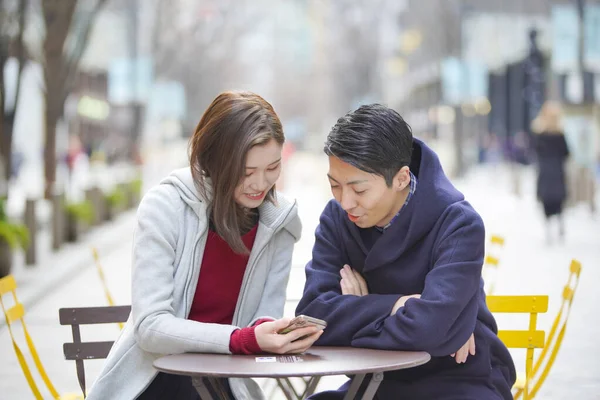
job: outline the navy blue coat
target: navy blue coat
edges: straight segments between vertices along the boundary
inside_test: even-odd
[[[514,364],[508,351],[497,336],[497,325],[486,305],[481,272],[484,257],[485,233],[482,219],[446,177],[436,154],[422,142],[415,139],[411,170],[417,177],[416,192],[391,226],[381,235],[375,228],[361,229],[349,220],[346,213],[336,201],[330,201],[321,215],[311,260],[306,267],[306,282],[303,295],[295,314],[304,314],[327,320],[328,326],[316,345],[349,346],[383,349],[426,351],[433,356],[430,362],[420,367],[388,373],[378,391],[378,399],[512,399],[510,389],[515,380]],[[362,297],[341,294],[339,270],[347,263],[365,277],[370,294]],[[465,364],[457,364],[451,354],[457,351],[468,339],[475,332],[476,356],[469,356]],[[393,316],[389,316],[393,306],[401,295],[422,294],[420,299],[411,299]],[[314,398],[343,398],[344,387],[337,392],[317,394]]]

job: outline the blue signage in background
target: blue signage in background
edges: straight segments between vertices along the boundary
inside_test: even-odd
[[[462,64],[458,58],[454,57],[448,57],[442,61],[441,66],[442,89],[443,95],[443,99],[446,104],[457,104],[462,101],[464,88]]]
[[[483,63],[470,61],[466,62],[454,57],[448,57],[441,62],[441,72],[443,99],[446,104],[459,104],[464,102],[473,101],[488,96],[488,73],[487,69]]]
[[[591,4],[585,6],[584,21],[584,62],[587,70],[600,73],[600,5],[596,4]]]
[[[479,62],[470,61],[465,63],[463,71],[466,76],[467,84],[467,100],[475,100],[488,96],[488,84],[489,84],[487,67],[483,63]]]
[[[147,57],[143,57],[133,61],[128,58],[117,59],[110,63],[108,74],[108,97],[110,103],[117,104],[126,104],[132,102],[145,102],[150,94],[153,81],[153,72],[151,59]]]
[[[185,90],[182,84],[176,81],[157,81],[153,87],[149,97],[148,112],[152,119],[158,120],[168,118],[181,120],[185,117],[186,111],[186,101]]]
[[[552,44],[552,68],[555,72],[564,73],[573,71],[577,68],[578,56],[579,23],[577,11],[574,5],[564,4],[552,5],[552,29],[553,33]]]

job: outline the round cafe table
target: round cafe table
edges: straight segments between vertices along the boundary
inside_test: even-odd
[[[363,400],[371,400],[383,379],[383,372],[415,367],[427,363],[431,356],[425,352],[392,351],[347,347],[327,347],[315,346],[305,353],[298,355],[231,355],[196,353],[188,353],[164,356],[154,361],[154,366],[157,370],[172,374],[190,376],[194,378],[205,378],[213,387],[213,393],[220,393],[218,378],[275,378],[288,399],[292,399],[291,394],[283,388],[290,377],[311,377],[305,381],[307,388],[298,398],[304,398],[313,393],[320,377],[330,375],[353,375],[353,380],[344,400],[354,399],[362,382],[367,374],[372,374],[370,382],[362,397]],[[194,383],[203,400],[214,398],[202,379],[195,379]]]

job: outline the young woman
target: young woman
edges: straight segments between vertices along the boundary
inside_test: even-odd
[[[102,372],[87,399],[200,399],[189,378],[157,372],[151,365],[160,355],[189,352],[204,352],[230,354],[277,353],[296,353],[306,351],[322,332],[312,327],[296,330],[284,335],[276,334],[290,319],[274,319],[282,316],[294,243],[300,238],[301,227],[296,205],[275,192],[275,183],[280,174],[282,146],[284,142],[282,126],[271,105],[258,95],[246,92],[227,92],[219,95],[205,111],[190,142],[190,167],[175,171],[144,197],[138,209],[138,221],[133,244],[132,313],[121,335],[112,348]],[[262,399],[260,388],[253,380],[230,379],[223,381],[228,398]]]
[[[569,149],[562,130],[561,121],[561,111],[559,105],[551,102],[546,102],[542,107],[538,116],[532,124],[533,131],[537,133],[535,140],[535,146],[538,167],[537,184],[537,196],[543,206],[546,218],[547,242],[552,240],[550,220],[553,215],[558,217],[560,239],[564,238],[565,230],[562,212],[567,193],[565,170],[565,162],[569,155]]]

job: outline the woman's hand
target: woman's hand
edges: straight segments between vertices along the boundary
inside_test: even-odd
[[[341,290],[343,295],[350,295],[363,296],[369,294],[368,289],[366,282],[362,276],[358,272],[354,270],[348,265],[344,265],[344,267],[340,271],[341,280],[340,282]]]
[[[469,354],[475,355],[475,341],[473,333],[468,340],[457,352],[450,355],[455,358],[456,362],[460,364],[466,362],[467,358]]]
[[[310,326],[296,329],[286,334],[278,334],[277,332],[288,326],[291,318],[283,318],[281,319],[263,323],[255,327],[255,334],[257,342],[261,349],[266,352],[278,354],[285,354],[302,353],[309,349],[313,344],[322,334],[323,330],[315,326]]]

